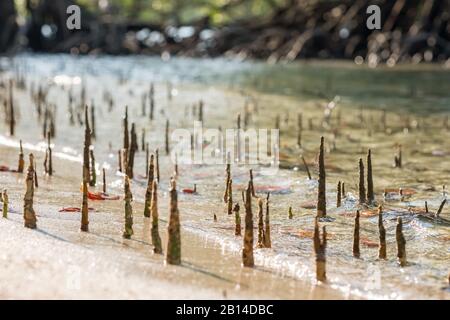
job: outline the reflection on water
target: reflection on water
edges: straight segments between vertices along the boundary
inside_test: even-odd
[[[191,128],[196,117],[190,108],[201,99],[205,104],[204,121],[207,128],[234,128],[237,113],[249,112],[248,127],[274,128],[277,116],[281,124],[280,155],[282,169],[274,176],[255,175],[255,185],[260,196],[265,196],[265,190],[275,190],[271,196],[271,222],[273,249],[256,249],[256,262],[258,266],[271,270],[282,276],[314,281],[314,265],[311,236],[314,218],[318,174],[314,166],[320,135],[324,135],[326,143],[327,204],[330,221],[325,223],[330,238],[327,249],[327,270],[329,285],[344,292],[366,297],[401,298],[450,298],[441,288],[446,284],[450,259],[450,208],[446,206],[438,219],[424,213],[424,202],[434,213],[447,195],[445,186],[450,176],[450,130],[446,114],[450,100],[448,89],[450,73],[436,66],[372,70],[340,63],[305,63],[290,65],[267,65],[259,63],[218,60],[175,59],[165,63],[155,58],[131,57],[73,58],[65,56],[22,56],[15,59],[15,73],[26,78],[28,88],[49,87],[48,101],[56,105],[56,121],[55,155],[78,161],[82,149],[83,128],[78,125],[70,126],[67,110],[69,91],[74,97],[74,108],[78,108],[82,86],[86,87],[87,101],[95,103],[97,119],[97,137],[94,144],[97,162],[105,165],[112,177],[117,166],[116,154],[122,143],[121,120],[125,105],[129,105],[131,121],[136,122],[139,134],[144,127],[151,149],[164,149],[164,129],[166,116],[170,118],[171,128]],[[227,217],[222,199],[224,188],[224,166],[180,165],[179,190],[197,185],[199,195],[179,194],[183,229],[220,242],[224,252],[239,252],[242,240],[233,235],[234,218]],[[388,261],[378,261],[378,218],[374,213],[375,208],[364,208],[361,220],[361,259],[354,259],[351,253],[354,215],[357,208],[358,159],[365,159],[368,147],[372,150],[376,202],[384,207],[384,222],[387,234]],[[16,94],[20,111],[17,131],[28,147],[45,147],[29,92],[19,90]],[[397,267],[395,234],[396,220],[399,215],[403,218],[409,266],[402,268]],[[146,183],[144,175],[145,153],[138,152],[135,171],[143,174],[135,178],[133,186],[136,201],[142,201]],[[148,92],[151,82],[155,83],[156,120],[152,121],[141,110],[142,94]],[[234,191],[233,198],[240,202],[240,192],[247,182],[247,171],[232,165]],[[173,167],[168,156],[161,154],[161,191],[164,195]],[[347,193],[341,208],[336,208],[336,186],[338,181],[344,181]],[[392,167],[398,146],[402,145],[403,167]],[[110,180],[109,187],[116,193],[122,192],[120,177]],[[310,165],[313,180],[308,180],[300,158],[302,154]],[[298,113],[302,115],[301,147],[298,143]],[[109,95],[114,99],[114,107],[110,111],[105,99]],[[240,265],[238,254],[235,258],[222,263]],[[191,262],[190,267],[202,269],[201,262]],[[288,220],[288,209],[292,205],[294,218]],[[2,135],[1,144],[8,144],[12,140]],[[70,180],[77,184],[77,173],[72,173]],[[400,187],[405,190],[402,198],[397,191]],[[174,95],[168,100],[168,87]],[[388,195],[383,198],[384,189],[390,189]],[[217,223],[212,219],[215,212],[218,217]]]

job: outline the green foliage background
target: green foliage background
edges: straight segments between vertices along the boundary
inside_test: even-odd
[[[88,8],[91,12],[111,15],[115,20],[119,19],[123,20],[132,19],[137,22],[155,23],[159,24],[164,23],[188,24],[202,18],[209,18],[212,25],[218,26],[245,18],[261,18],[268,17],[273,11],[289,2],[289,0],[77,0],[76,2]],[[25,0],[15,0],[17,5],[18,10],[21,15],[25,15]],[[108,10],[102,9],[106,3]]]

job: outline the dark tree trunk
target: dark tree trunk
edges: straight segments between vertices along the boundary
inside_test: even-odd
[[[0,53],[5,52],[12,47],[18,30],[18,27],[16,21],[16,11],[15,7],[14,0],[1,0],[0,3]]]

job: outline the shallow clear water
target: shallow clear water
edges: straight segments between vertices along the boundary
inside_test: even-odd
[[[109,189],[116,194],[121,192],[121,178],[116,175],[117,162],[116,155],[122,143],[121,120],[126,104],[130,109],[130,121],[136,122],[139,139],[142,128],[146,128],[151,149],[161,148],[161,188],[165,190],[174,166],[163,151],[165,118],[170,117],[171,128],[192,128],[194,119],[190,107],[201,99],[204,103],[204,126],[211,128],[234,128],[237,113],[243,114],[246,101],[252,110],[249,127],[274,128],[277,114],[281,122],[280,151],[281,168],[275,176],[255,175],[255,189],[279,188],[271,196],[272,249],[256,249],[256,263],[287,277],[295,277],[314,282],[314,260],[310,235],[313,226],[318,175],[314,164],[321,134],[326,139],[327,209],[332,221],[324,222],[330,237],[327,249],[328,286],[363,297],[400,298],[449,298],[449,292],[442,289],[447,283],[450,261],[450,208],[445,206],[440,219],[429,219],[424,214],[412,213],[407,208],[422,209],[426,200],[433,213],[447,194],[441,187],[447,185],[450,175],[450,130],[444,126],[444,117],[450,113],[449,72],[437,66],[403,67],[392,69],[373,70],[342,63],[306,63],[287,65],[268,65],[260,63],[213,60],[174,59],[166,63],[156,58],[130,57],[77,58],[65,56],[22,56],[14,59],[15,72],[25,75],[28,89],[51,85],[47,100],[56,105],[56,138],[53,142],[55,156],[78,162],[82,149],[83,127],[69,125],[67,110],[69,89],[74,95],[77,106],[82,82],[85,86],[88,102],[92,100],[96,106],[97,122],[97,138],[94,143],[97,162],[108,169]],[[239,252],[242,240],[234,236],[233,228],[234,218],[227,216],[222,197],[224,189],[224,165],[180,165],[179,189],[190,188],[197,183],[198,195],[179,194],[182,226],[185,230],[218,239],[226,251]],[[352,258],[353,217],[357,208],[358,158],[364,158],[368,148],[372,150],[376,201],[383,206],[388,245],[388,261],[378,261],[376,244],[378,240],[377,217],[369,213],[361,219],[361,259]],[[20,136],[27,148],[46,148],[29,92],[16,90],[16,99],[20,109],[16,139],[0,136],[0,144],[14,144]],[[397,216],[403,216],[407,255],[409,264],[406,268],[399,268],[396,261],[395,229]],[[145,188],[144,169],[145,153],[139,152],[136,159],[133,191],[136,201],[142,201]],[[155,83],[156,116],[153,122],[141,114],[141,94],[148,91],[151,82]],[[248,182],[247,167],[232,166],[235,201],[241,202],[240,191]],[[338,180],[345,181],[347,194],[343,207],[336,208],[336,185]],[[385,188],[409,190],[413,194],[402,199],[395,194],[388,200],[382,199]],[[403,145],[403,168],[392,168],[397,144]],[[300,111],[303,115],[302,147],[297,146],[297,115]],[[330,100],[336,103],[327,126],[323,125],[324,113]],[[299,155],[304,155],[312,170],[313,180],[308,180]],[[105,92],[111,94],[115,103],[110,113],[103,97]],[[386,131],[383,126],[381,109],[387,109]],[[172,84],[173,100],[167,99],[168,81]],[[293,207],[294,219],[287,219],[289,205]],[[3,60],[1,65],[7,69],[11,62]],[[214,212],[218,217],[218,222],[212,221]],[[256,220],[256,201],[254,201],[254,215]],[[226,262],[239,265],[239,260]],[[7,127],[1,123],[2,132]]]

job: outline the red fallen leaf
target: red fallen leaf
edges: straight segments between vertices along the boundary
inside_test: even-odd
[[[15,169],[11,169],[7,166],[3,165],[0,165],[0,172],[11,172],[16,173],[19,172]]]
[[[364,210],[360,210],[360,217],[362,218],[366,218],[376,216],[378,215],[378,209],[368,209]],[[356,215],[356,210],[352,212],[350,211],[345,212],[341,215],[348,217],[355,217]]]
[[[416,193],[416,191],[414,189],[408,188],[403,189],[402,187],[402,193],[404,196],[408,195],[412,195]],[[387,188],[383,191],[385,191],[385,193],[389,193],[400,194],[400,188]]]
[[[67,208],[63,208],[58,211],[60,212],[81,212],[81,208],[77,207],[65,207]],[[89,207],[88,210],[91,211],[95,211],[95,209]]]
[[[372,241],[367,238],[363,237],[361,237],[361,240],[360,240],[362,244],[370,248],[380,247],[378,246],[380,245],[376,242]]]
[[[196,194],[197,192],[193,189],[183,189],[182,192],[188,194]]]
[[[100,192],[95,193],[88,191],[88,198],[91,200],[118,200],[121,198],[118,196],[113,196],[106,193]]]
[[[300,207],[307,209],[315,209],[317,205],[316,202],[312,201],[306,201],[302,203],[301,202]]]

